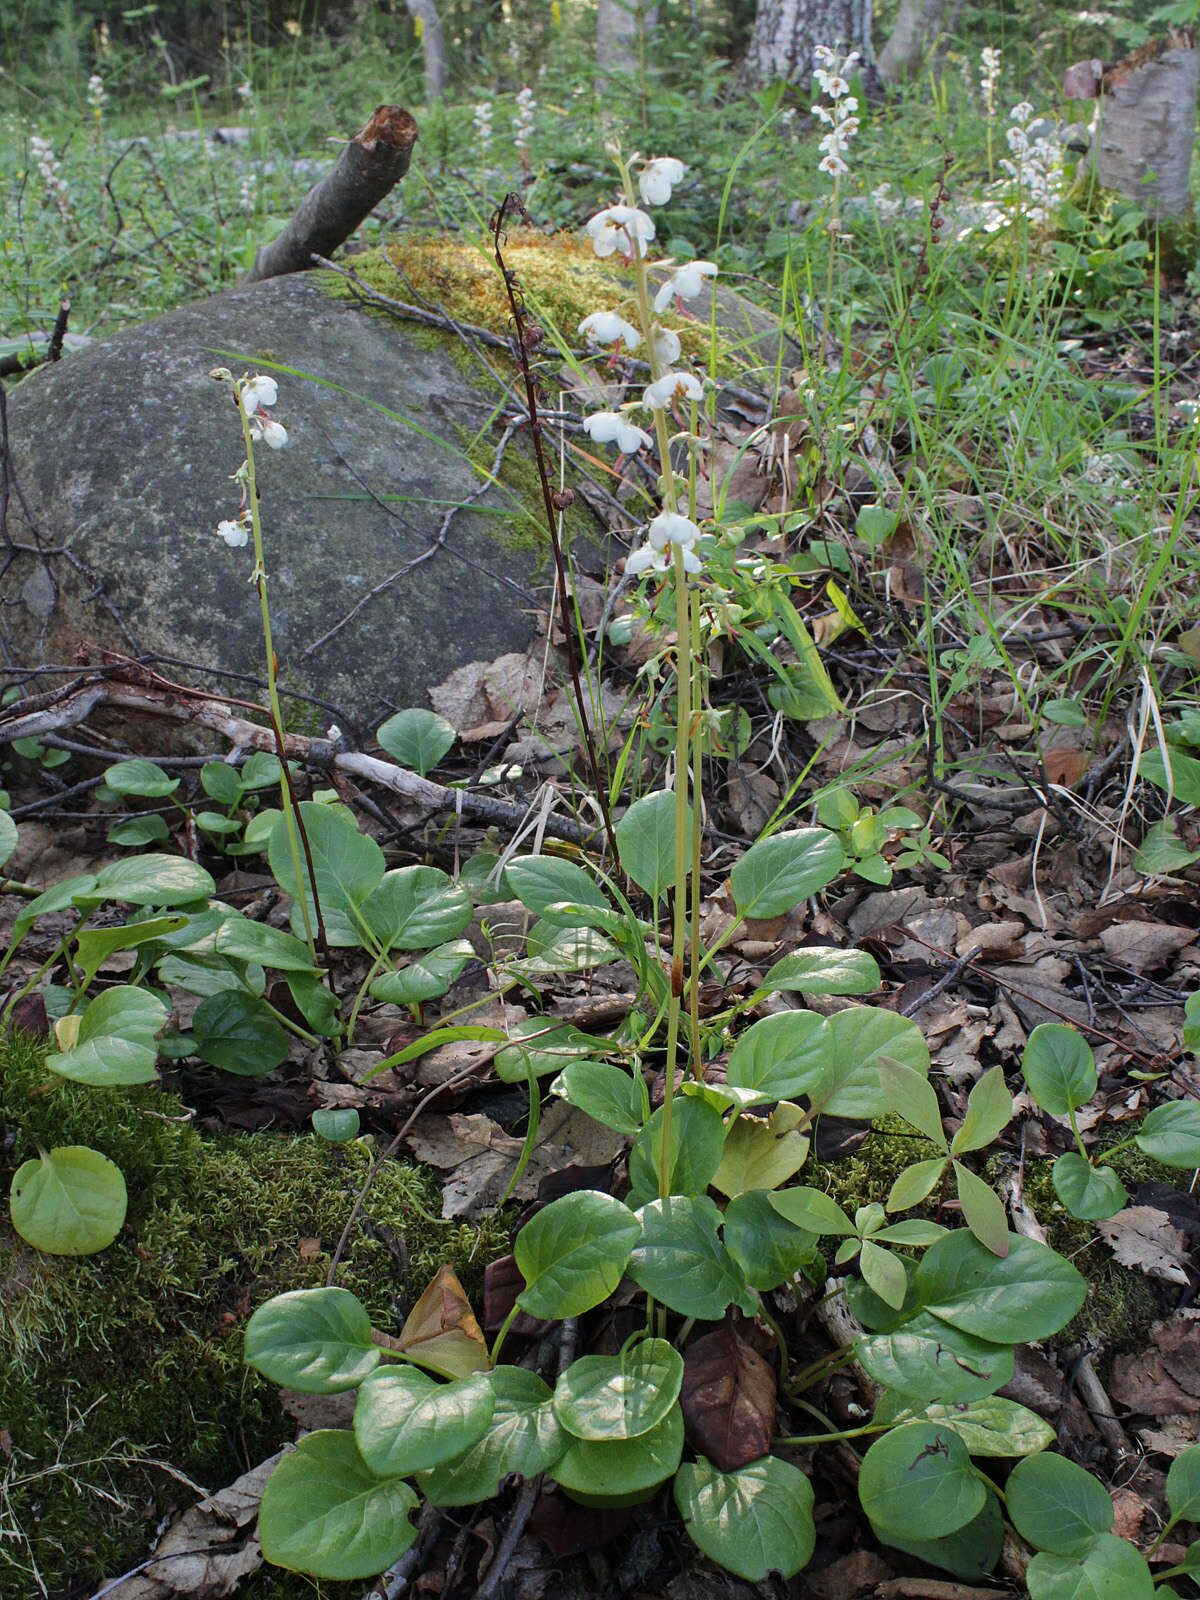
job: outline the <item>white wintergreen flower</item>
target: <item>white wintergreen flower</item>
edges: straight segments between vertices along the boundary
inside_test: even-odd
[[[251,437],[255,440],[260,440],[270,448],[277,450],[282,448],[287,444],[288,436],[286,428],[277,421],[256,417],[251,425]]]
[[[516,113],[512,120],[514,147],[523,155],[527,152],[530,138],[534,130],[536,115],[536,104],[532,89],[524,88],[516,94]]]
[[[600,345],[610,345],[620,343],[629,351],[641,344],[641,334],[635,327],[616,313],[609,311],[599,311],[590,314],[581,321],[577,330],[591,342]]]
[[[817,46],[814,53],[818,62],[814,75],[822,91],[832,101],[830,106],[814,104],[813,113],[829,130],[818,143],[823,156],[818,165],[818,170],[825,172],[837,180],[850,170],[846,161],[850,139],[857,133],[860,124],[856,115],[858,104],[856,97],[850,94],[849,76],[858,60],[857,52],[852,52],[843,59],[827,46]]]
[[[655,323],[652,330],[652,343],[654,360],[657,365],[669,367],[678,359],[681,353],[681,345],[678,334]]]
[[[243,517],[236,520],[220,520],[217,526],[217,535],[229,546],[235,548],[243,547],[248,543],[249,527],[247,522]]]
[[[620,412],[596,412],[584,420],[584,429],[596,444],[615,442],[622,454],[630,454],[653,443],[651,435],[625,418]]]
[[[681,301],[693,299],[703,291],[705,279],[717,277],[718,270],[715,264],[707,260],[693,260],[677,267],[665,283],[659,288],[654,300],[654,310],[660,314],[667,309],[673,299]]]
[[[482,150],[487,150],[491,145],[493,126],[493,106],[488,102],[480,102],[474,106],[473,124],[475,131],[477,142]]]
[[[696,523],[680,513],[663,510],[649,523],[648,536],[650,544],[656,549],[665,549],[670,543],[690,547],[699,539],[701,531]]]
[[[107,103],[108,97],[102,78],[98,73],[92,73],[89,77],[86,89],[86,98],[89,108],[98,115],[102,113],[104,107]]]
[[[697,401],[703,398],[703,385],[693,374],[680,371],[669,371],[649,385],[644,392],[642,404],[645,410],[665,410],[674,400],[682,398]]]
[[[634,254],[644,256],[649,243],[656,237],[655,223],[646,213],[635,207],[620,204],[606,208],[591,218],[587,224],[586,231],[591,238],[594,251],[598,257],[605,258],[619,251],[632,261]]]
[[[246,417],[252,417],[259,409],[275,405],[278,397],[278,388],[275,379],[267,375],[257,375],[251,378],[242,380],[238,385],[239,400]]]
[[[663,205],[670,200],[673,187],[681,183],[686,169],[683,163],[672,157],[657,157],[648,161],[638,175],[638,189],[642,199],[646,204]]]
[[[999,82],[1001,66],[1001,50],[995,47],[984,47],[981,52],[980,81],[986,118],[990,121],[994,118],[996,110],[996,92]]]

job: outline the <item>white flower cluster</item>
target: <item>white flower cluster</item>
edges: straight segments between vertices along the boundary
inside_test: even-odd
[[[219,520],[217,527],[217,534],[230,548],[240,548],[246,546],[251,529],[249,513],[243,512],[235,519]]]
[[[252,171],[244,174],[239,187],[239,207],[246,216],[253,217],[256,211],[258,182],[257,175]]]
[[[71,198],[69,186],[63,176],[61,164],[55,155],[51,143],[35,134],[30,136],[30,152],[48,194],[65,218],[71,212]]]
[[[1006,138],[1013,160],[1003,159],[1000,164],[1015,188],[1017,205],[1024,207],[1029,221],[1036,226],[1045,226],[1064,185],[1063,148],[1055,138],[1042,135],[1031,137],[1030,128],[1033,121],[1033,106],[1028,102],[1021,102],[1010,110],[1010,125],[1006,132]]]
[[[249,109],[253,109],[254,97],[255,99],[253,85],[248,81],[243,81],[237,88],[236,92],[239,98]]]
[[[481,152],[485,152],[491,147],[493,128],[493,108],[490,102],[479,102],[474,106],[473,123],[476,139]]]
[[[858,51],[851,51],[844,59],[828,46],[816,46],[814,52],[817,63],[814,75],[822,92],[831,102],[830,107],[814,103],[812,111],[829,130],[818,143],[823,156],[817,167],[837,180],[850,170],[844,156],[848,153],[849,141],[859,130],[858,101],[850,92],[849,76],[859,60]]]
[[[109,98],[102,79],[98,73],[94,73],[89,76],[86,89],[86,100],[89,107],[98,118],[102,116],[103,110]]]
[[[1122,495],[1132,492],[1135,486],[1125,469],[1127,464],[1121,457],[1111,452],[1100,453],[1086,450],[1084,461],[1084,479],[1090,485]]]
[[[516,93],[516,112],[512,120],[514,145],[524,158],[528,150],[530,139],[534,131],[536,116],[536,104],[532,89],[524,88]]]
[[[1001,69],[1001,50],[995,47],[984,47],[981,52],[980,61],[980,86],[982,92],[985,116],[990,123],[994,119],[996,112],[996,95]]]
[[[585,227],[597,257],[606,258],[620,251],[630,262],[635,255],[646,256],[648,244],[654,240],[656,233],[655,224],[648,214],[635,207],[619,203],[606,208],[592,217]]]
[[[665,572],[671,567],[671,546],[680,548],[685,571],[695,574],[703,569],[694,547],[702,532],[696,524],[681,513],[665,511],[658,514],[649,524],[646,543],[628,557],[624,568],[628,574],[637,575],[649,570]]]
[[[286,445],[288,438],[287,430],[282,424],[269,418],[267,408],[275,405],[278,397],[277,381],[266,375],[256,375],[255,377],[241,380],[237,386],[239,402],[246,416],[250,421],[250,435],[253,440],[263,442],[273,449],[281,449]]]

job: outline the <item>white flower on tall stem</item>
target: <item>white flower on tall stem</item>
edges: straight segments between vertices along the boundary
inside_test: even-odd
[[[250,423],[251,438],[256,441],[260,440],[272,449],[281,449],[287,444],[288,436],[286,428],[280,422],[261,416],[255,416]]]
[[[493,108],[490,102],[481,102],[476,104],[474,108],[473,123],[477,143],[482,153],[490,148],[493,130]]]
[[[620,344],[627,350],[635,349],[641,342],[641,335],[638,329],[618,314],[610,311],[598,311],[588,315],[579,323],[577,331],[585,336],[590,343],[603,346]]]
[[[275,405],[279,396],[276,380],[268,375],[256,375],[253,377],[240,380],[237,385],[239,401],[246,416],[252,417],[261,409]]]
[[[217,534],[229,547],[238,548],[246,546],[250,531],[250,520],[248,514],[244,513],[236,519],[227,519],[219,521],[217,527]]]
[[[678,399],[701,400],[704,392],[702,383],[693,374],[681,371],[669,371],[648,386],[644,392],[642,404],[644,409],[652,411],[668,409]]]
[[[673,331],[662,327],[656,323],[652,329],[652,345],[654,362],[657,366],[670,368],[681,354],[681,343],[677,334]]]
[[[97,73],[92,73],[89,77],[86,88],[86,102],[99,121],[102,117],[104,108],[108,101],[108,96],[102,77]]]
[[[700,536],[700,529],[692,520],[677,512],[665,511],[658,514],[650,523],[647,534],[647,542],[627,558],[625,571],[633,576],[648,570],[666,571],[671,564],[673,546],[680,550],[685,571],[695,574],[703,569],[694,547]]]
[[[1000,165],[1011,181],[1015,192],[1013,198],[1017,210],[1023,209],[1030,223],[1041,228],[1048,223],[1064,184],[1063,151],[1058,139],[1045,135],[1030,136],[1034,107],[1028,102],[1021,102],[1010,110],[1010,125],[1006,131],[1006,140],[1013,158],[1001,160]]]
[[[595,443],[616,443],[622,455],[631,454],[652,444],[653,440],[650,434],[626,419],[621,413],[604,411],[592,414],[584,419],[584,429]]]
[[[1001,50],[995,47],[984,47],[981,52],[980,63],[980,85],[982,93],[985,116],[989,122],[996,117],[996,93],[1000,78],[1001,64]]]
[[[718,270],[715,264],[706,260],[693,260],[677,267],[657,291],[653,302],[655,311],[660,314],[668,308],[672,300],[683,301],[695,298],[703,291],[705,280],[717,277]]]
[[[30,137],[30,152],[48,193],[64,219],[70,216],[72,206],[69,186],[62,175],[62,168],[50,142],[33,133]]]
[[[817,46],[814,53],[819,64],[814,73],[819,86],[830,102],[829,106],[814,104],[812,108],[814,114],[829,130],[818,143],[823,156],[817,168],[833,177],[836,183],[849,169],[846,159],[850,140],[859,130],[857,99],[850,94],[849,77],[858,61],[858,53],[853,51],[843,59],[833,50],[826,46]]]
[[[681,182],[686,169],[683,163],[672,157],[658,157],[647,161],[638,176],[638,192],[646,204],[663,205],[670,200],[673,188]]]
[[[512,120],[514,146],[523,158],[527,154],[530,138],[535,128],[536,112],[536,103],[532,89],[525,88],[516,93],[516,113]]]
[[[586,226],[596,257],[605,258],[619,251],[629,260],[646,254],[649,243],[655,238],[656,230],[653,220],[644,212],[633,206],[619,204],[606,208],[591,218]]]

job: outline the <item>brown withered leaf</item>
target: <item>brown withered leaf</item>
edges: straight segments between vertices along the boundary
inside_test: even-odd
[[[582,1506],[556,1493],[543,1492],[530,1518],[529,1528],[558,1559],[590,1550],[596,1550],[627,1531],[635,1515],[633,1508],[612,1509]]]
[[[397,1347],[419,1360],[420,1364],[451,1378],[465,1377],[472,1373],[490,1370],[490,1362],[484,1336],[460,1282],[450,1266],[443,1263],[413,1308],[400,1333]]]
[[[1163,966],[1179,951],[1194,942],[1198,936],[1197,929],[1171,926],[1165,923],[1129,920],[1116,922],[1100,931],[1099,938],[1105,953],[1110,959],[1135,972],[1142,973]]]
[[[1184,1310],[1151,1328],[1150,1348],[1117,1357],[1108,1387],[1114,1402],[1133,1411],[1160,1418],[1200,1414],[1200,1310]]]
[[[691,1343],[685,1351],[683,1381],[680,1399],[688,1442],[724,1472],[732,1472],[766,1454],[770,1449],[775,1419],[776,1379],[773,1369],[729,1324]]]
[[[1118,1262],[1165,1282],[1186,1285],[1189,1277],[1185,1265],[1188,1255],[1186,1237],[1181,1231],[1171,1227],[1167,1213],[1148,1206],[1132,1206],[1097,1224],[1097,1230],[1111,1247]]]
[[[489,1334],[496,1334],[504,1323],[518,1296],[526,1287],[525,1280],[516,1263],[514,1255],[510,1254],[491,1263],[485,1268],[483,1290],[483,1324]],[[513,1322],[511,1330],[516,1336],[529,1338],[538,1336],[551,1326],[549,1321],[532,1317],[520,1311]]]

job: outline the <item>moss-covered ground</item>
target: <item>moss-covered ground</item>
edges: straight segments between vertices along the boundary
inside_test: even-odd
[[[191,1125],[178,1098],[155,1087],[97,1091],[54,1078],[42,1066],[42,1049],[25,1034],[0,1040],[0,1178],[6,1190],[13,1171],[41,1145],[88,1144],[122,1167],[130,1196],[127,1223],[110,1249],[85,1258],[52,1257],[30,1250],[3,1224],[0,1236],[0,1600],[25,1600],[39,1593],[83,1595],[143,1557],[160,1518],[193,1502],[193,1484],[216,1491],[271,1454],[296,1431],[271,1385],[242,1365],[242,1334],[250,1312],[274,1292],[320,1284],[373,1152],[366,1141],[336,1148],[310,1135],[204,1134]],[[441,1207],[436,1184],[412,1166],[394,1162],[380,1173],[368,1196],[365,1216],[405,1244],[407,1273],[389,1248],[358,1229],[338,1277],[367,1305],[378,1328],[393,1332],[442,1259],[453,1262],[469,1292],[478,1290],[484,1264],[506,1247],[498,1223],[482,1238],[474,1227],[431,1223]],[[240,1595],[339,1597],[362,1591],[276,1572],[255,1578]]]

